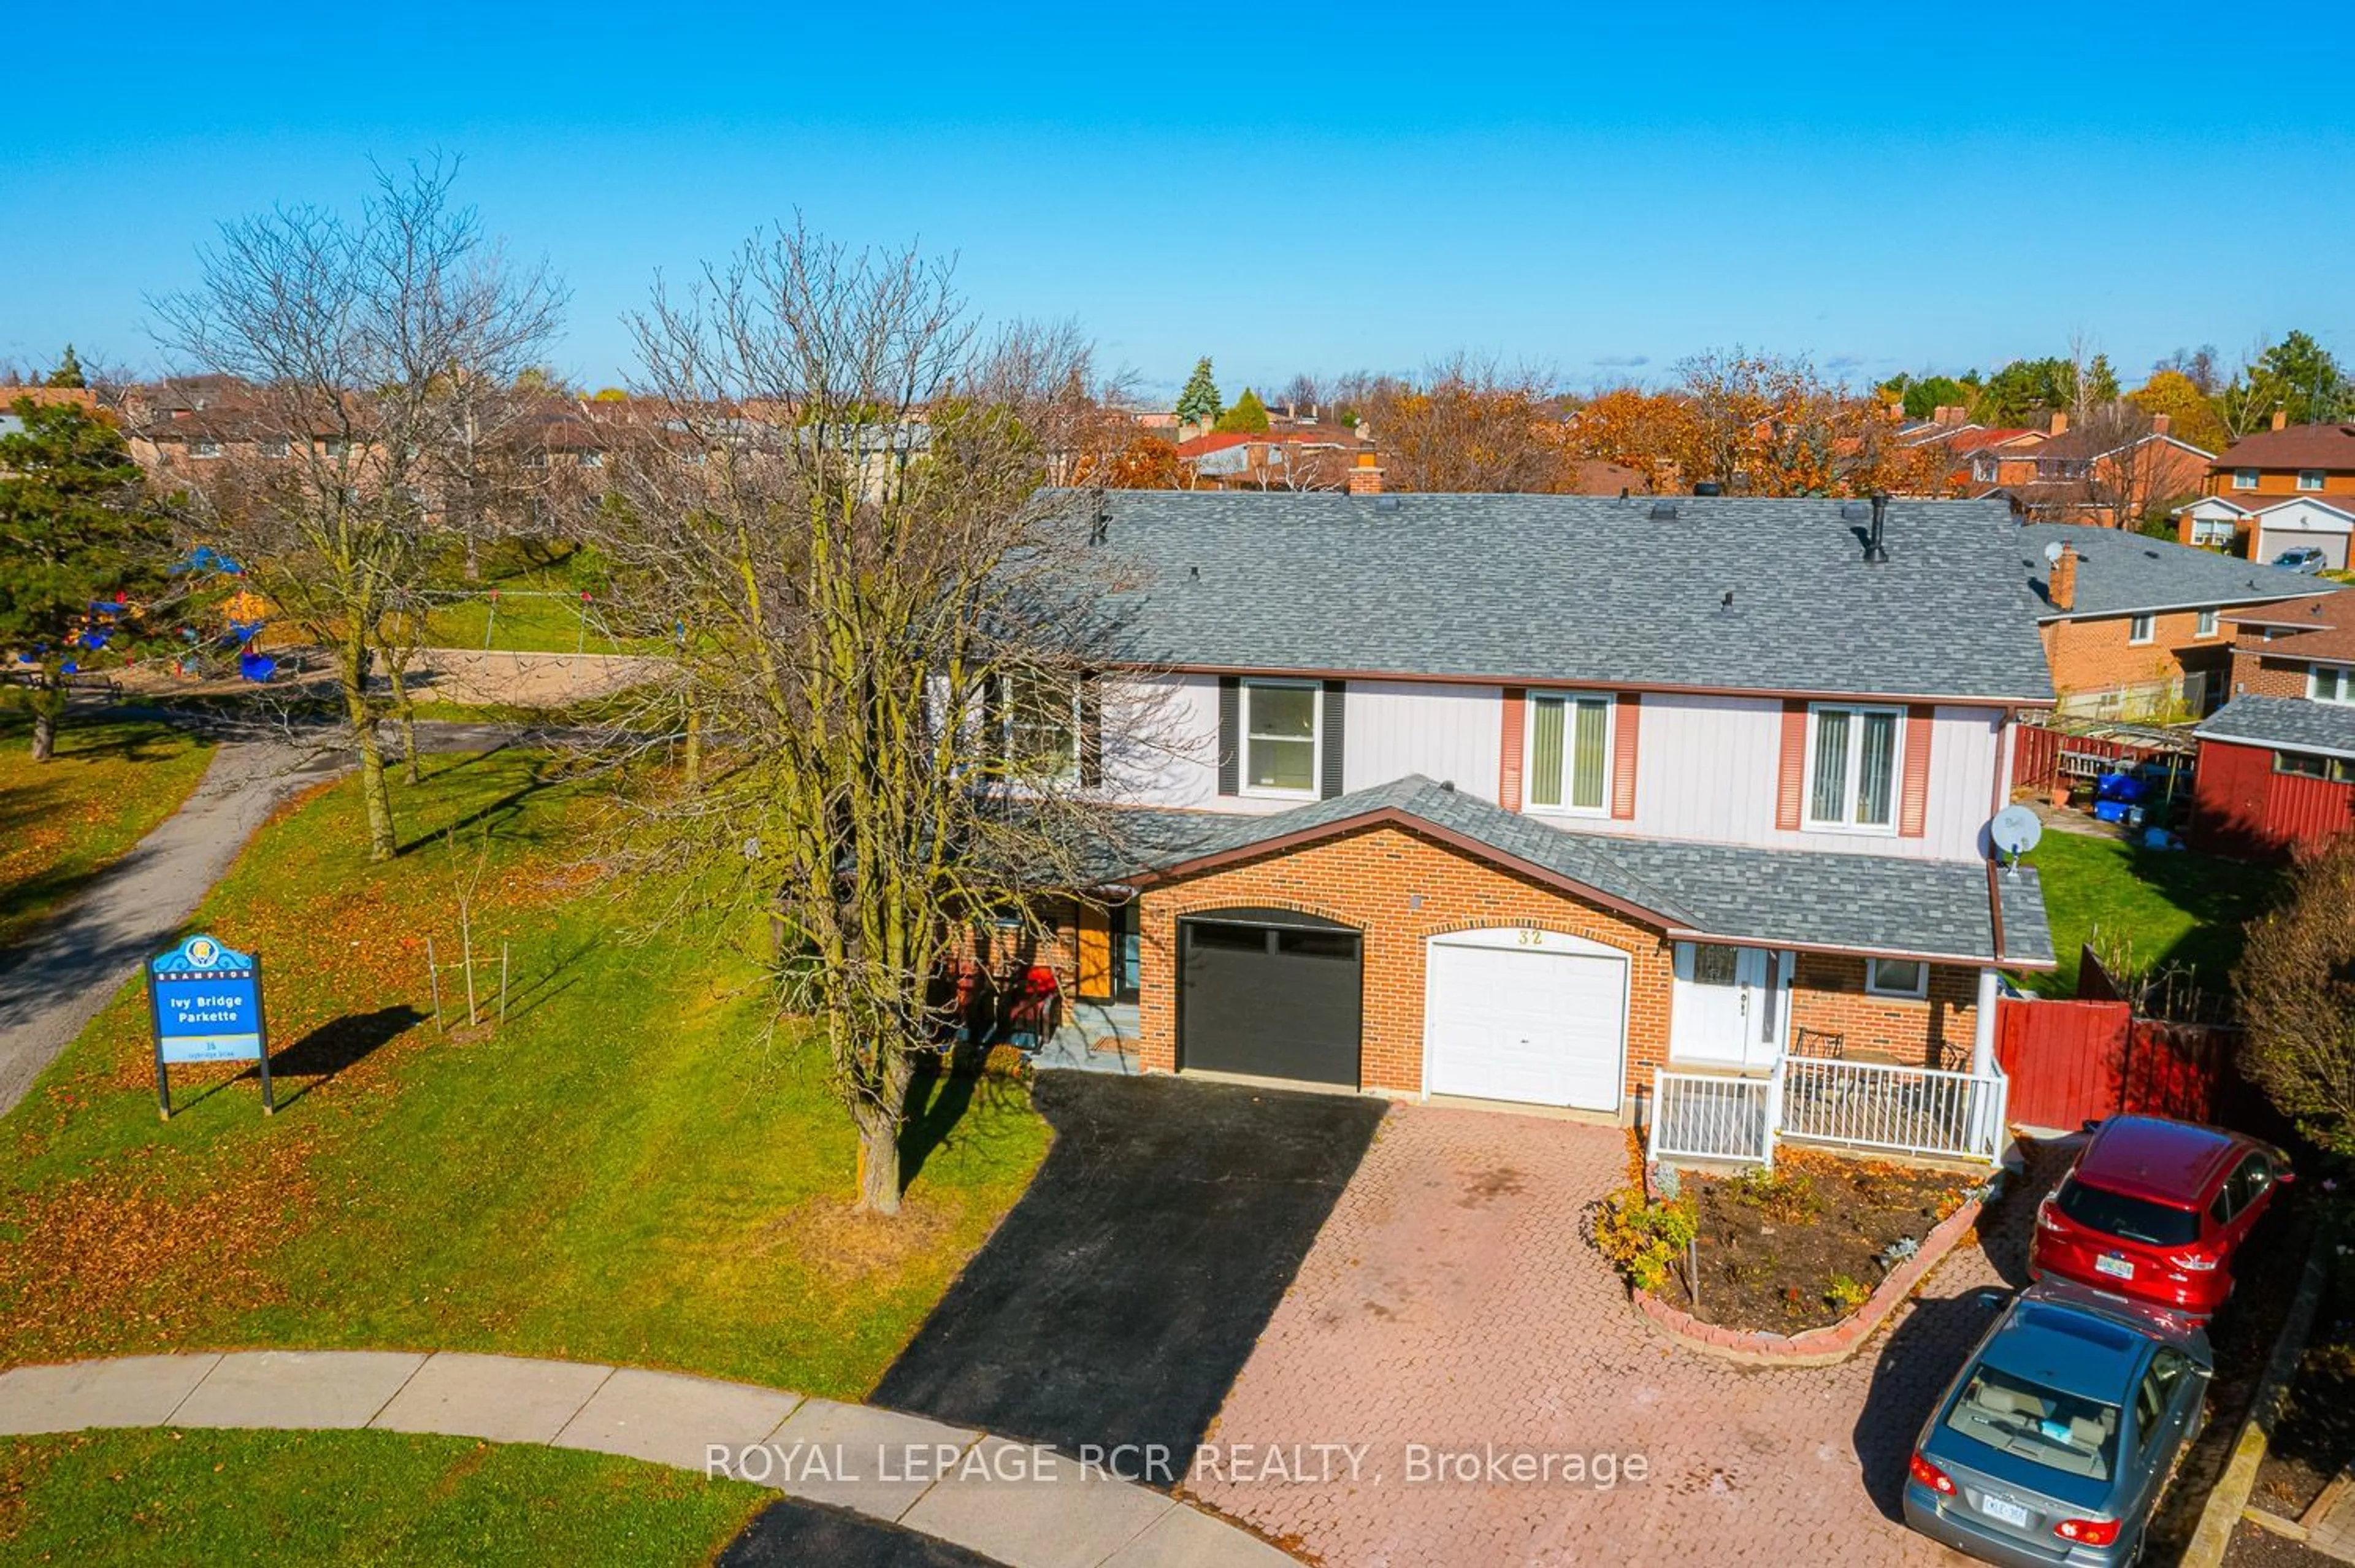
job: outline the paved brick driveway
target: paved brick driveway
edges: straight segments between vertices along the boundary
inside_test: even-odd
[[[1419,1568],[1424,1564],[1663,1563],[1877,1564],[1959,1562],[1896,1523],[1899,1477],[1920,1420],[1989,1317],[1973,1293],[2000,1280],[1995,1262],[1977,1248],[1958,1252],[1933,1275],[1921,1300],[1852,1361],[1822,1370],[1749,1371],[1666,1343],[1635,1317],[1620,1284],[1579,1237],[1582,1208],[1625,1179],[1625,1141],[1619,1132],[1537,1118],[1403,1105],[1391,1112],[1236,1383],[1209,1438],[1226,1464],[1199,1468],[1191,1489],[1205,1500],[1341,1568]],[[1408,1446],[1643,1454],[1650,1477],[1605,1490],[1566,1485],[1408,1482]],[[1236,1445],[1369,1444],[1354,1483],[1344,1457],[1299,1454],[1309,1480],[1239,1477]],[[1994,1252],[2018,1258],[2021,1237],[1998,1233]],[[2027,1204],[2005,1205],[2012,1225]]]

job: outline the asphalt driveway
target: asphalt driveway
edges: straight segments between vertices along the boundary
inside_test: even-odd
[[[1090,1445],[1157,1447],[1180,1476],[1369,1146],[1386,1108],[1381,1101],[1154,1078],[1124,1078],[1065,1072],[1039,1075],[1034,1099],[1058,1136],[1036,1179],[873,1392],[872,1403],[1081,1453]],[[1167,1480],[1124,1462],[1123,1471],[1151,1484]]]

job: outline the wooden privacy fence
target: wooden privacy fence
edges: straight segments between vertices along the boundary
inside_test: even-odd
[[[2073,733],[2023,721],[2015,728],[2011,781],[2012,789],[2047,793],[2062,775],[2089,782],[2104,772],[2132,768],[2147,761],[2182,754],[2182,747],[2138,744],[2126,740]],[[2188,775],[2179,793],[2188,793]]]
[[[2223,1120],[2239,1082],[2232,1064],[2238,1032],[2228,1028],[2136,1018],[2130,1004],[2120,1000],[2021,1000],[2005,997],[1998,1006],[1997,1059],[2010,1081],[2009,1116],[2013,1124],[2073,1130],[2085,1121],[2124,1113],[2139,1113],[2207,1122]]]

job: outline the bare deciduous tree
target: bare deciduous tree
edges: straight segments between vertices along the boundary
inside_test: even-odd
[[[639,634],[667,635],[678,649],[673,683],[660,694],[694,743],[688,775],[626,791],[621,860],[638,873],[663,873],[722,931],[775,930],[762,962],[773,1020],[807,1016],[860,1140],[859,1205],[889,1214],[900,1207],[899,1144],[914,1055],[942,1040],[960,923],[985,915],[1031,922],[1033,893],[1092,886],[1086,859],[1111,821],[1099,801],[1103,768],[1150,709],[1096,677],[1130,660],[1116,553],[1091,540],[1092,493],[1039,491],[1084,355],[1072,334],[1015,331],[984,341],[941,267],[915,252],[855,253],[797,227],[754,240],[683,293],[661,289],[634,325],[645,373],[639,398],[612,416],[607,496],[589,526],[613,568],[618,608]],[[865,459],[880,443],[910,456],[886,475]]]
[[[234,561],[276,627],[330,654],[348,741],[357,755],[373,859],[389,859],[399,849],[377,724],[384,707],[371,678],[388,645],[383,618],[410,603],[440,542],[435,485],[467,471],[451,445],[470,388],[511,379],[552,336],[561,298],[544,271],[515,271],[485,236],[476,211],[450,200],[457,165],[439,161],[381,172],[356,222],[309,206],[224,223],[217,243],[202,251],[197,287],[155,302],[158,343],[184,372],[218,379],[219,394],[199,421],[216,434],[211,462],[187,464],[184,510],[194,533]]]
[[[1378,385],[1365,411],[1380,448],[1388,486],[1423,492],[1542,492],[1562,489],[1568,462],[1550,378],[1536,370],[1507,368],[1491,360],[1460,355],[1427,371],[1417,385]]]

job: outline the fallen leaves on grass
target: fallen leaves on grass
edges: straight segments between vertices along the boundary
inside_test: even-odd
[[[832,1285],[848,1285],[887,1279],[913,1263],[929,1261],[962,1217],[964,1204],[918,1190],[903,1197],[901,1212],[893,1218],[860,1211],[847,1200],[829,1194],[815,1195],[788,1209],[763,1231],[759,1247],[763,1253],[789,1255]]]

